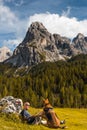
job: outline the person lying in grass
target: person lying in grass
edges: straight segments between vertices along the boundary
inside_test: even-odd
[[[36,115],[31,115],[28,111],[30,104],[29,102],[25,102],[23,108],[23,109],[20,114],[21,116],[22,121],[25,121],[29,124],[39,124],[40,122],[40,117]]]
[[[64,121],[60,121],[53,109],[53,108],[49,102],[49,100],[47,99],[45,100],[43,100],[43,104],[44,108],[43,106],[43,111],[42,111],[37,114],[32,116],[28,111],[30,104],[29,102],[25,102],[24,105],[24,107],[20,114],[22,116],[22,120],[27,121],[28,124],[42,124],[51,128],[65,128],[65,126],[61,127],[60,124],[64,124],[65,123],[65,119]],[[43,120],[44,119],[46,120]]]

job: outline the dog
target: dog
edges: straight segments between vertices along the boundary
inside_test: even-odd
[[[39,115],[43,118],[45,118],[47,122],[45,125],[51,128],[62,128],[62,129],[66,127],[64,126],[62,127],[60,126],[61,122],[57,115],[53,109],[53,108],[48,99],[43,99],[43,110]]]

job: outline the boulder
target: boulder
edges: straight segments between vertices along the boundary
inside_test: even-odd
[[[0,108],[1,112],[8,113],[20,113],[22,109],[23,105],[23,101],[22,100],[18,98],[14,98],[13,96],[7,96],[3,98],[0,100]]]

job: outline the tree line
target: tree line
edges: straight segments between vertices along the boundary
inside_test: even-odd
[[[65,62],[66,61],[49,62],[45,62],[32,67],[29,71],[29,72],[24,75],[20,76],[14,76],[13,73],[15,69],[15,68],[12,67],[9,72],[9,75],[6,75],[6,71],[8,67],[9,66],[4,65],[0,65],[0,99],[4,97],[5,96],[11,95],[15,97],[20,98],[24,101],[28,101],[35,107],[42,107],[42,99],[44,98],[48,98],[53,106],[58,107],[62,107],[79,108],[83,107],[87,108],[87,55],[80,55],[75,57],[74,57],[71,59]]]

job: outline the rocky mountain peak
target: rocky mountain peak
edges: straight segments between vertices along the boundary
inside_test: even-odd
[[[44,61],[52,61],[50,62],[61,60],[61,59],[64,60],[73,56],[73,55],[77,55],[79,53],[83,53],[87,54],[87,39],[83,34],[79,33],[73,40],[72,44],[71,45],[71,40],[69,38],[60,36],[59,34],[53,34],[53,35],[45,28],[43,24],[38,22],[35,22],[31,24],[22,43],[20,43],[18,47],[14,50],[12,57],[5,62],[7,63],[11,63],[15,66],[29,66],[34,65],[40,63]]]
[[[83,34],[79,33],[73,40],[73,45],[76,50],[77,48],[77,53],[82,53],[87,54],[87,36],[86,38]]]
[[[80,33],[77,33],[79,34],[75,37],[78,39],[84,39],[84,35]]]
[[[70,43],[71,41],[69,38],[60,36],[59,34],[53,34],[53,35],[55,39],[55,43],[58,49],[60,54],[62,55],[71,56],[72,54],[72,47]]]
[[[73,40],[74,44],[75,43],[85,40],[85,38],[83,34],[79,33],[78,34]]]
[[[14,50],[13,55],[10,59],[5,62],[11,62],[13,65],[18,66],[24,66],[28,65],[29,66],[40,63],[44,61],[56,61],[61,59],[65,59],[59,54],[59,52],[55,44],[55,39],[53,35],[47,31],[47,30],[42,23],[36,22],[35,22],[31,24],[22,43],[20,43],[18,47]]]
[[[46,30],[47,32],[47,30],[43,24],[39,22],[33,22],[30,27],[29,29],[33,29],[42,30]]]
[[[33,22],[28,29],[28,30],[24,39],[22,43],[24,44],[27,43],[31,42],[33,40],[37,41],[42,38],[42,39],[46,37],[47,35],[49,37],[50,34],[49,33],[42,23],[37,22]]]

